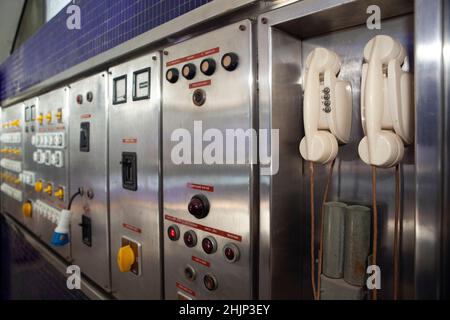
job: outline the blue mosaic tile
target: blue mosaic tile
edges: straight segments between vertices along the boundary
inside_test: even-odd
[[[0,66],[0,100],[12,97],[40,82],[122,43],[207,3],[213,0],[74,0],[72,4],[78,5],[81,10],[81,30],[69,30],[66,26],[67,14],[65,8],[51,20],[43,26]]]

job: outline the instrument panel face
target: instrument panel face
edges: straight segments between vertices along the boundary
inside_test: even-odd
[[[162,273],[160,219],[160,123],[161,91],[160,86],[161,60],[159,51],[142,56],[109,69],[109,150],[111,225],[111,263],[113,294],[119,299],[162,299]],[[133,262],[127,264],[125,260]],[[119,265],[118,260],[123,262]]]
[[[246,20],[194,38],[165,49],[163,64],[163,137],[164,235],[165,294],[167,299],[251,299],[253,294],[252,251],[253,220],[251,203],[253,156],[251,146],[256,146],[256,136],[253,131],[253,69],[251,23]]]
[[[24,197],[21,176],[23,169],[24,133],[23,135],[24,123],[23,103],[6,108],[2,108],[2,112],[1,123],[2,127],[0,144],[1,168],[1,200],[2,212],[6,212],[20,222],[24,223],[24,217],[22,214],[22,206]]]
[[[108,74],[103,72],[74,83],[70,85],[68,104],[71,111],[69,144],[70,148],[70,190],[73,195],[79,188],[83,188],[83,195],[75,198],[71,207],[71,238],[73,264],[79,265],[83,273],[107,291],[111,290],[110,277],[109,223],[108,196],[108,131],[107,96]]]
[[[36,128],[31,143],[33,147],[32,160],[35,164],[36,172],[34,193],[33,200],[34,207],[33,214],[38,214],[38,234],[44,242],[49,245],[54,250],[69,261],[71,260],[71,243],[61,247],[51,246],[51,240],[54,231],[59,218],[58,211],[67,207],[71,192],[69,182],[69,109],[68,105],[69,87],[65,87],[52,91],[39,97],[39,103],[36,109],[35,122]],[[47,205],[56,210],[54,215],[45,209]]]

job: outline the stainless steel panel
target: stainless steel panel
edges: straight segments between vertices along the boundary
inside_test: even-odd
[[[165,49],[163,76],[171,68],[177,68],[180,74],[177,82],[172,84],[163,78],[163,104],[164,242],[165,294],[166,299],[177,299],[179,291],[185,297],[196,299],[250,299],[254,297],[254,284],[253,255],[256,251],[256,246],[254,225],[257,221],[257,207],[253,206],[254,179],[253,174],[257,174],[257,167],[252,164],[249,153],[251,142],[256,146],[256,141],[251,138],[246,140],[246,162],[242,164],[210,164],[203,163],[200,156],[200,163],[192,164],[199,159],[192,151],[191,164],[176,165],[171,158],[171,153],[177,142],[172,141],[172,133],[179,128],[187,130],[193,140],[193,145],[200,146],[200,153],[207,144],[200,145],[202,136],[194,136],[194,121],[202,121],[203,132],[209,129],[215,129],[225,137],[227,129],[241,129],[245,131],[254,127],[254,105],[253,96],[254,76],[253,71],[252,26],[249,20],[244,21],[213,31]],[[191,198],[199,193],[208,198],[210,205],[210,212],[204,219],[197,219],[188,212],[188,204]],[[221,58],[228,52],[235,52],[239,58],[239,66],[232,72],[226,71],[221,65]],[[240,251],[240,259],[234,263],[229,263],[224,259],[223,248],[228,242],[236,245]],[[216,70],[210,77],[201,73],[200,64],[204,57],[215,59]],[[202,249],[201,241],[208,236],[214,237],[217,243],[217,252],[208,255]],[[196,247],[189,248],[184,244],[183,233],[192,229],[198,238]],[[195,77],[189,81],[183,77],[181,69],[188,62],[194,64],[197,70]],[[206,92],[206,102],[200,107],[193,104],[193,94],[197,87]],[[204,285],[204,277],[208,274],[215,275],[219,287],[213,291],[208,291]],[[180,231],[180,240],[172,241],[168,238],[167,231],[170,225],[177,225]],[[184,270],[188,265],[196,269],[196,278],[192,282],[185,277]],[[237,148],[234,144],[232,151],[236,153]],[[230,233],[238,236],[230,239]]]
[[[160,75],[161,69],[160,54],[155,52],[111,68],[109,84],[109,146],[111,231],[111,262],[113,295],[121,299],[160,299],[162,295],[161,253],[160,246],[160,105]],[[138,276],[130,272],[121,273],[117,265],[117,256],[123,236],[141,244],[142,273]],[[124,189],[122,183],[122,168],[121,161],[123,152],[135,152],[137,156],[137,191]],[[133,101],[133,73],[150,67],[150,98]],[[127,76],[127,99],[125,103],[113,104],[114,79],[123,76]]]
[[[32,173],[36,176],[37,172],[37,164],[33,160],[33,155],[34,147],[31,141],[37,130],[37,122],[31,113],[38,110],[39,98],[34,98],[24,102],[23,109],[24,107],[24,122],[23,145],[23,170]],[[32,212],[31,217],[23,219],[24,224],[29,230],[35,234],[39,234],[38,223],[38,214]],[[28,201],[32,202],[36,199],[35,194],[34,185],[22,181],[22,184],[24,192],[23,202]]]
[[[414,72],[414,21],[412,1],[403,1],[396,3],[389,1],[340,1],[336,0],[312,1],[307,0],[284,7],[259,17],[258,34],[260,65],[260,128],[280,128],[280,174],[286,165],[292,176],[286,179],[279,175],[261,178],[260,299],[284,297],[284,287],[279,283],[288,284],[295,278],[295,272],[299,272],[301,280],[296,292],[303,298],[311,298],[309,262],[309,213],[308,168],[300,159],[298,151],[299,136],[303,135],[301,128],[302,94],[302,70],[307,56],[314,47],[321,46],[334,51],[342,58],[340,77],[351,82],[353,93],[353,107],[351,141],[347,145],[340,147],[328,200],[370,205],[371,197],[370,168],[359,159],[357,148],[362,136],[360,113],[360,79],[364,45],[377,34],[387,34],[399,40],[408,50],[411,71]],[[414,298],[415,196],[416,170],[414,160],[414,145],[406,149],[405,157],[401,166],[403,219],[402,224],[403,233],[401,255],[401,298]],[[394,169],[380,170],[378,172],[378,189],[379,213],[381,217],[379,263],[382,273],[382,287],[379,298],[392,299],[392,267],[394,212]],[[382,14],[382,30],[369,30],[366,26],[366,8],[372,4],[380,5]],[[327,176],[327,167],[316,166],[316,197],[315,206],[317,219]],[[291,231],[298,231],[297,238],[288,236],[287,224],[279,222],[280,207],[293,210],[292,217],[285,213],[286,220],[303,225],[295,227],[290,226]],[[279,253],[284,250],[291,254],[291,260]],[[309,21],[320,21],[313,29]],[[287,197],[291,192],[297,195],[297,199]],[[291,117],[296,117],[297,124],[292,121]]]
[[[3,135],[11,133],[15,133],[19,134],[21,138],[20,143],[2,142],[0,143],[0,147],[3,151],[0,155],[2,159],[8,159],[20,162],[23,168],[22,158],[23,160],[23,134],[24,124],[23,103],[18,104],[7,108],[2,108],[1,129],[1,134]],[[2,212],[11,215],[18,221],[22,223],[24,222],[24,218],[22,214],[22,205],[23,201],[18,201],[1,191],[1,204]],[[24,198],[22,185],[15,180],[19,178],[20,172],[17,172],[1,167],[1,183],[9,186],[21,192],[22,192],[22,199]],[[14,121],[18,121],[18,126],[13,126],[9,125]],[[19,154],[12,153],[12,150],[20,150]]]
[[[416,243],[415,248],[415,281],[416,297],[424,299],[437,298],[442,294],[442,277],[441,272],[446,271],[441,269],[442,255],[443,228],[442,222],[443,206],[444,201],[448,202],[443,196],[444,169],[443,158],[445,137],[443,129],[445,116],[444,105],[445,90],[443,55],[445,51],[443,40],[443,1],[433,0],[429,1],[417,0],[415,4],[416,16],[415,31],[417,44],[415,48],[416,60],[415,98],[416,108],[416,182],[415,189],[416,193],[415,232]]]
[[[71,208],[71,239],[73,264],[80,266],[82,272],[106,290],[110,290],[111,286],[110,281],[109,221],[108,198],[108,131],[107,96],[108,74],[104,72],[71,84],[68,104],[71,111],[70,120],[70,189],[73,195],[80,187],[84,191],[83,196],[75,198]],[[89,149],[80,150],[80,135],[81,125],[89,124]],[[90,218],[91,226],[91,243],[83,240],[82,229],[82,216]],[[81,103],[76,102],[81,95]]]
[[[69,126],[69,117],[68,98],[69,88],[65,87],[50,92],[39,97],[38,107],[36,111],[36,125],[37,127],[36,134],[43,134],[56,132],[64,134],[66,147],[61,149],[52,149],[45,147],[38,147],[34,146],[33,153],[39,149],[53,151],[60,150],[63,154],[63,166],[60,168],[43,164],[36,164],[36,180],[41,180],[45,186],[49,183],[53,183],[53,192],[59,187],[65,187],[65,192],[64,199],[60,200],[53,195],[51,196],[43,192],[35,192],[35,199],[40,200],[53,207],[59,209],[67,208],[70,193],[69,178],[69,154],[68,150]],[[38,236],[48,245],[65,259],[71,260],[71,243],[61,247],[51,246],[51,238],[55,228],[56,224],[43,216],[39,214],[38,221]],[[61,120],[57,121],[56,114],[61,109]],[[46,117],[50,114],[53,116],[50,123]],[[43,117],[42,123],[37,119],[42,115]],[[34,209],[32,214],[36,214]]]

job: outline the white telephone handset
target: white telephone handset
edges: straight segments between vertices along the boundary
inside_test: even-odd
[[[351,125],[352,97],[351,87],[349,82],[340,80],[336,77],[339,72],[341,65],[340,60],[336,53],[324,48],[316,48],[308,55],[306,63],[306,75],[304,79],[304,93],[303,110],[305,137],[301,140],[300,147],[300,152],[303,158],[316,163],[325,164],[335,159],[338,151],[338,141],[345,144],[349,141]]]
[[[399,42],[388,36],[380,35],[370,40],[364,50],[364,56],[366,63],[363,63],[361,89],[361,111],[362,123],[365,136],[361,141],[358,149],[360,157],[365,163],[381,167],[390,167],[396,165],[404,156],[404,144],[409,144],[413,142],[414,127],[413,123],[414,119],[412,99],[412,75],[401,68],[407,66],[406,50]]]

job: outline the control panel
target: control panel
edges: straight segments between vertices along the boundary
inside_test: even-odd
[[[23,167],[23,162],[22,164],[24,146],[23,141],[23,135],[24,121],[22,109],[24,105],[22,103],[2,109],[0,143],[0,163],[1,171],[0,175],[1,181],[1,202],[2,212],[6,213],[12,216],[19,222],[23,222],[24,218],[22,215],[23,189],[21,178]]]
[[[81,188],[83,190],[82,195],[75,198],[71,207],[71,243],[73,264],[79,265],[84,274],[108,291],[111,289],[109,263],[110,259],[109,250],[109,241],[108,178],[107,163],[108,149],[107,132],[108,128],[107,119],[107,96],[108,74],[104,72],[76,82],[70,85],[68,104],[71,111],[70,120],[69,150],[70,164],[70,189],[73,194]],[[57,148],[53,143],[52,155],[62,151],[61,147],[65,145],[63,137],[56,134],[52,137],[60,142]]]
[[[160,88],[161,59],[159,53],[151,53],[114,67],[110,69],[109,78],[109,166],[110,170],[111,252],[112,292],[118,299],[162,299],[161,245],[160,172],[160,109],[161,105]],[[92,148],[93,128],[91,123],[91,127],[85,126],[81,128],[81,136],[90,136],[80,148],[84,149]]]
[[[30,203],[33,216],[35,212],[35,207],[39,202],[39,207],[52,208],[55,213],[67,208],[70,196],[69,175],[69,153],[67,145],[69,129],[69,111],[68,102],[69,88],[65,87],[50,92],[38,97],[39,101],[35,104],[34,111],[30,111],[27,138],[27,152],[25,161],[28,172],[34,173],[34,187],[27,187],[27,197],[26,201]],[[42,212],[49,212],[53,210],[39,210],[38,217],[37,235],[54,250],[67,260],[71,260],[71,252],[69,244],[62,246],[53,246],[51,242],[53,234],[58,222],[57,215],[47,215]],[[31,176],[28,173],[25,177]]]
[[[253,124],[253,67],[251,37],[252,27],[250,21],[246,20],[186,41],[165,49],[163,64],[163,111],[164,237],[165,292],[167,299],[252,299],[254,294],[253,288],[254,280],[252,251],[255,219],[251,199],[253,165],[250,145],[256,145],[256,137],[252,134]]]
[[[24,117],[23,142],[24,149],[23,152],[23,170],[20,177],[23,186],[24,200],[22,208],[23,222],[26,227],[37,235],[41,235],[39,228],[39,221],[40,217],[34,210],[35,205],[34,202],[36,199],[35,184],[39,177],[39,173],[37,170],[37,165],[33,158],[33,155],[35,151],[33,144],[33,140],[38,133],[37,128],[38,125],[36,120],[37,110],[39,106],[39,98],[33,98],[24,102],[22,110]]]

